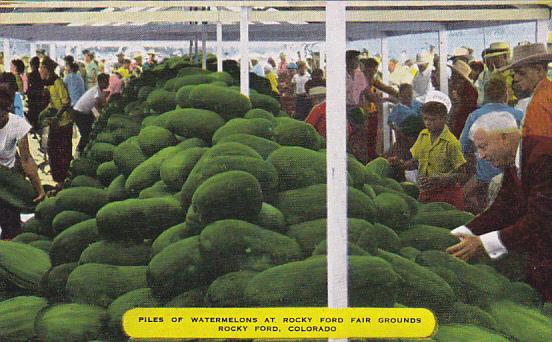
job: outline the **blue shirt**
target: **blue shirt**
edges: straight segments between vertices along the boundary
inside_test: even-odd
[[[464,154],[469,153],[475,153],[475,148],[473,143],[469,138],[469,132],[474,122],[480,117],[488,113],[496,111],[507,112],[513,115],[517,122],[519,127],[521,124],[524,113],[518,110],[505,104],[495,103],[489,103],[484,105],[470,114],[467,119],[460,138],[461,147]],[[479,159],[476,153],[476,180],[484,182],[490,182],[493,177],[503,172],[501,169],[497,168],[487,161]]]
[[[395,125],[397,127],[401,126],[404,120],[408,117],[413,115],[420,116],[421,112],[420,111],[423,104],[417,100],[413,100],[410,107],[408,107],[403,104],[399,104],[394,107],[388,118],[388,123]]]
[[[64,78],[64,82],[68,90],[69,95],[71,100],[71,106],[74,106],[82,95],[84,94],[85,90],[84,80],[80,75],[76,73],[71,72]]]
[[[14,97],[13,112],[16,115],[22,117],[24,117],[24,109],[23,96],[18,92],[16,92]]]

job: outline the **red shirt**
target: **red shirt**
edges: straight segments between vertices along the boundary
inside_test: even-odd
[[[326,139],[326,103],[325,101],[315,106],[314,106],[308,116],[306,117],[305,122],[313,126],[324,139]],[[347,140],[351,133],[351,127],[349,123],[347,123]]]

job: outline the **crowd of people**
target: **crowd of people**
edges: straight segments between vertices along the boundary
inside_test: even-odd
[[[148,51],[148,59],[143,65],[140,56],[135,56],[133,63],[121,53],[117,54],[118,61],[111,65],[110,74],[105,73],[105,63],[96,61],[94,51],[86,50],[82,51],[84,61],[76,61],[72,55],[65,56],[61,65],[48,56],[41,48],[27,63],[22,59],[12,59],[9,70],[0,73],[0,167],[12,169],[30,179],[37,192],[36,203],[45,198],[46,194],[38,173],[39,167],[33,157],[29,147],[31,139],[37,139],[36,143],[44,154],[44,166],[49,165],[51,177],[55,185],[49,188],[49,195],[53,195],[60,190],[68,177],[71,160],[81,154],[88,142],[94,123],[99,116],[99,112],[108,102],[112,96],[119,94],[127,81],[133,76],[137,77],[145,70],[157,64],[154,51]],[[2,239],[11,239],[21,231],[20,213],[8,204],[0,200],[0,222]],[[80,139],[73,153],[73,138],[75,125],[79,129]]]
[[[419,200],[423,202],[447,202],[459,209],[478,214],[473,221],[452,231],[461,241],[447,250],[464,261],[482,253],[496,259],[510,252],[527,256],[527,281],[540,292],[546,301],[552,301],[552,85],[549,68],[552,57],[545,44],[520,43],[512,49],[505,42],[495,42],[483,51],[478,61],[469,47],[458,47],[448,58],[448,95],[440,91],[439,56],[432,51],[423,51],[417,55],[415,61],[389,59],[389,84],[382,83],[379,58],[362,56],[359,51],[346,51],[347,87],[346,91],[348,151],[364,164],[382,155],[409,180],[416,182],[420,189]],[[280,54],[280,64],[270,63],[269,70],[276,68],[279,96],[283,109],[294,117],[312,125],[322,136],[326,136],[326,113],[324,72],[309,62],[287,63],[285,54]],[[390,102],[390,111],[387,120],[395,138],[389,151],[383,151],[383,104]],[[359,111],[365,113],[359,121]]]
[[[346,106],[348,151],[364,164],[380,156],[387,158],[395,170],[419,185],[421,202],[447,202],[458,208],[478,215],[473,221],[452,231],[461,241],[448,249],[450,253],[465,260],[485,252],[493,259],[510,252],[527,253],[527,281],[541,292],[545,300],[552,300],[552,83],[548,76],[552,55],[543,44],[521,43],[512,49],[506,43],[496,42],[483,51],[480,62],[473,55],[473,50],[466,47],[456,48],[449,59],[448,95],[440,91],[439,56],[433,51],[421,51],[414,59],[403,62],[393,59],[384,67],[377,57],[366,56],[358,51],[346,51]],[[78,127],[81,137],[75,153],[82,152],[101,109],[113,95],[120,93],[127,80],[156,65],[154,52],[150,51],[146,63],[136,56],[132,62],[120,53],[107,74],[105,62],[96,60],[93,51],[83,50],[84,61],[76,61],[72,55],[65,56],[62,67],[40,50],[28,62],[18,59],[11,60],[10,72],[0,72],[0,166],[18,170],[29,178],[37,191],[36,202],[46,196],[37,173],[38,168],[29,150],[29,137],[38,139],[48,129],[46,152],[55,186],[52,191],[59,191],[69,174],[69,164],[74,157],[72,142],[74,126]],[[326,84],[323,70],[315,60],[288,62],[285,54],[281,52],[278,63],[269,57],[265,66],[253,58],[251,72],[266,79],[285,112],[312,125],[322,136],[326,137]],[[20,229],[19,218],[6,203],[0,203],[0,223],[3,239],[11,239]],[[383,110],[385,102],[390,109],[387,121],[395,139],[390,149],[383,151]],[[389,69],[388,85],[382,81],[381,66]]]

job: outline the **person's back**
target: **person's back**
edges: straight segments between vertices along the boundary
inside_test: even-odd
[[[74,106],[80,98],[85,92],[85,86],[83,78],[78,74],[79,68],[77,64],[73,63],[69,65],[70,72],[64,77],[64,82],[67,87],[71,101],[71,106]]]

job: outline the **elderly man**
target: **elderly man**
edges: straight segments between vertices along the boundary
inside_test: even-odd
[[[544,44],[532,44],[517,47],[514,51],[514,61],[509,67],[514,70],[514,83],[517,87],[529,90],[534,89],[532,100],[527,109],[521,136],[516,128],[517,123],[510,113],[490,113],[478,119],[469,131],[481,158],[496,166],[504,169],[502,187],[495,200],[491,206],[467,225],[459,227],[451,232],[463,239],[460,243],[451,247],[447,250],[456,256],[465,260],[484,250],[491,258],[496,259],[507,253],[527,253],[527,281],[540,292],[545,301],[552,301],[552,96],[552,81],[546,79],[547,65],[552,59],[552,54],[548,53]]]
[[[502,173],[502,170],[495,167],[489,162],[481,159],[476,156],[474,145],[469,138],[469,132],[474,122],[479,118],[489,113],[500,111],[501,112],[507,112],[513,115],[517,122],[519,128],[523,117],[523,112],[511,107],[506,104],[508,96],[506,81],[501,77],[494,77],[487,82],[485,92],[485,105],[469,114],[460,138],[460,141],[464,155],[468,161],[471,169],[475,165],[475,175],[464,187],[466,210],[475,213],[480,213],[487,205],[487,197],[489,185],[492,178]]]

